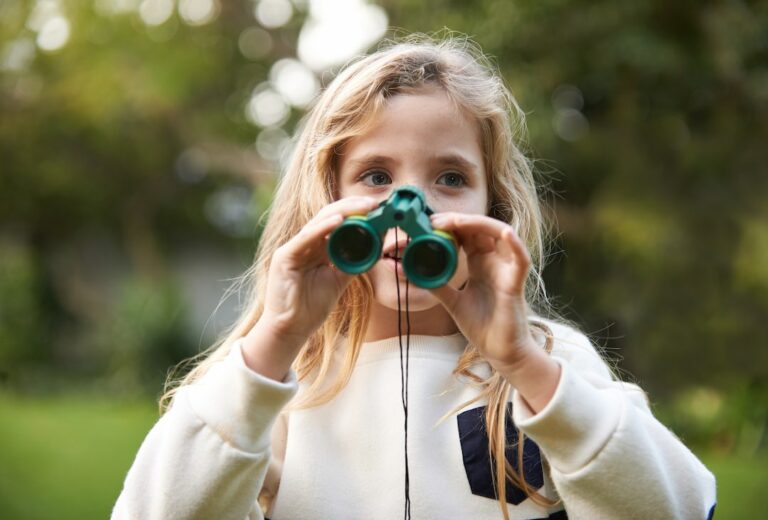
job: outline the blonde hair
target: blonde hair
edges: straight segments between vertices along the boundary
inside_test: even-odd
[[[162,411],[169,406],[178,388],[198,380],[212,365],[225,357],[234,341],[246,335],[262,315],[267,276],[274,251],[297,233],[319,210],[337,198],[335,172],[337,152],[348,140],[362,133],[390,97],[425,87],[439,87],[460,107],[475,118],[479,126],[487,175],[490,216],[513,226],[529,250],[533,263],[526,290],[529,308],[550,311],[541,277],[546,231],[530,161],[519,147],[525,134],[524,114],[492,64],[477,46],[465,39],[451,37],[436,39],[418,34],[397,42],[389,42],[376,52],[352,62],[331,82],[302,121],[291,159],[279,183],[254,261],[240,281],[248,287],[248,306],[226,335],[209,349],[189,361],[197,365],[178,383],[170,378],[160,402]],[[308,339],[293,365],[300,381],[314,375],[300,402],[290,404],[290,409],[308,408],[328,402],[348,383],[358,357],[371,310],[373,291],[367,274],[354,278],[322,326]],[[466,378],[481,389],[479,395],[446,415],[483,398],[488,402],[485,416],[498,500],[504,519],[509,519],[506,504],[506,480],[511,481],[539,504],[549,506],[555,504],[529,487],[525,480],[521,463],[516,471],[506,459],[505,423],[507,419],[511,387],[503,377],[494,371],[486,380],[472,372],[471,367],[484,361],[470,343],[461,356],[453,373]],[[340,335],[346,336],[349,345],[337,376],[326,385],[336,343]],[[544,337],[547,350],[552,347],[552,332],[530,312],[533,333]],[[518,461],[522,459],[523,434],[518,432]]]

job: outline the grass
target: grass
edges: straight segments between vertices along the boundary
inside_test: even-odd
[[[37,398],[21,397],[0,393],[0,515],[4,520],[75,519],[107,518],[122,486],[122,482],[144,437],[158,417],[155,403],[149,401],[133,402],[114,402],[99,398],[76,396]],[[757,457],[731,457],[709,453],[700,453],[701,458],[718,478],[718,494],[717,519],[761,518],[765,511],[765,490],[768,482],[768,454]]]
[[[715,518],[724,519],[765,518],[766,512],[766,494],[765,490],[768,486],[768,456],[764,455],[757,457],[738,457],[710,454],[700,454],[701,459],[716,476],[718,501]]]
[[[0,394],[0,512],[3,519],[76,519],[107,518],[121,489],[123,480],[142,440],[158,417],[156,408],[152,402],[126,402],[116,403],[98,399],[70,396],[58,398],[24,398]]]

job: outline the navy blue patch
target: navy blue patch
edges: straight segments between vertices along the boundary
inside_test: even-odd
[[[565,510],[561,510],[550,514],[545,518],[541,518],[531,519],[529,520],[568,520],[568,518],[567,514]]]
[[[497,500],[495,481],[488,449],[488,439],[484,416],[487,408],[483,406],[460,413],[457,417],[458,427],[464,465],[472,493],[481,496]],[[544,482],[540,451],[537,445],[529,438],[525,438],[523,449],[523,470],[526,482],[535,490],[543,486]],[[517,431],[511,418],[511,403],[505,425],[507,448],[504,455],[517,472]],[[506,480],[506,502],[516,505],[528,498],[524,491]]]
[[[715,510],[716,506],[716,502],[711,508],[708,514],[707,519],[708,520],[712,520],[714,517]]]

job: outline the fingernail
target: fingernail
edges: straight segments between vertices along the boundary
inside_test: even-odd
[[[447,222],[447,221],[445,217],[434,217],[432,220],[432,225],[435,227],[439,227],[444,226]]]

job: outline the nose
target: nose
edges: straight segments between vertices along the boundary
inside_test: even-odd
[[[394,190],[403,186],[413,186],[417,188],[423,193],[427,206],[435,213],[440,212],[442,204],[435,192],[433,185],[423,179],[423,176],[422,176],[416,174],[408,176],[399,182],[394,182],[392,188]]]
[[[395,210],[390,214],[393,221],[389,223],[390,227],[385,234],[384,241],[385,246],[389,246],[398,241],[406,241],[409,234],[422,225],[408,220],[415,217],[419,222],[427,209],[424,204],[431,210],[435,212],[435,208],[431,205],[432,197],[428,190],[424,189],[423,183],[414,183],[402,182],[393,184],[387,198],[390,205],[390,211]],[[419,192],[419,196],[412,195],[414,190],[407,188],[414,188]]]
[[[426,182],[416,179],[407,179],[401,182],[394,182],[386,197],[390,198],[397,189],[408,186],[418,188],[423,195],[424,201],[432,213],[437,213],[445,210],[445,201],[441,200],[439,192],[433,186]]]

